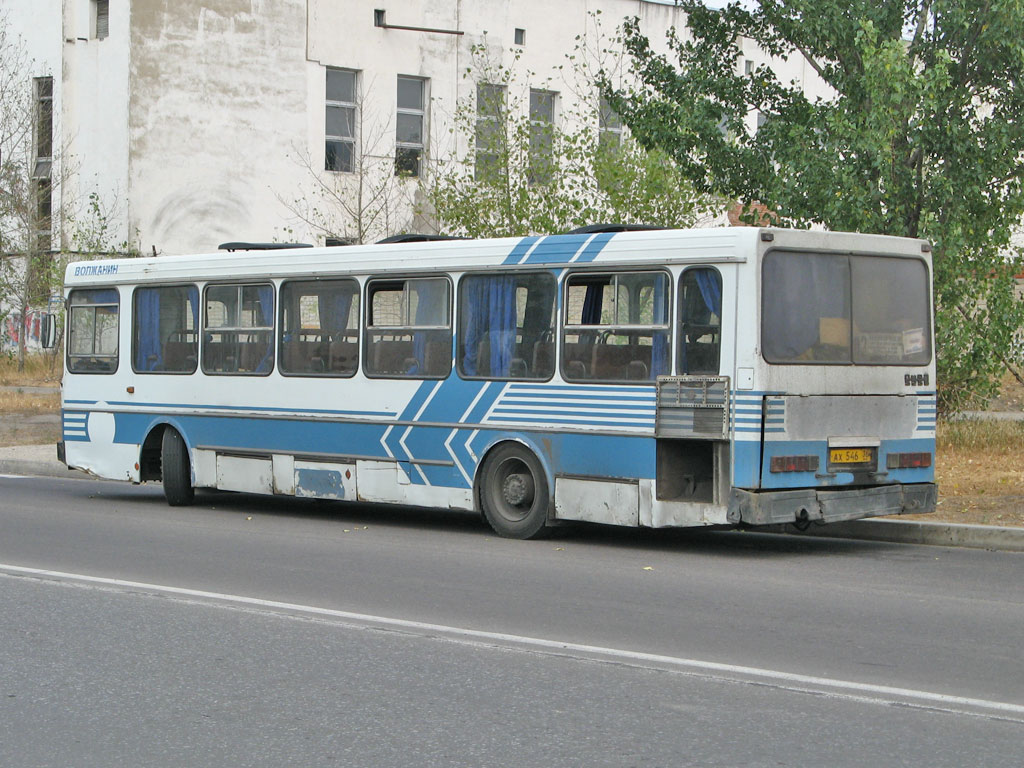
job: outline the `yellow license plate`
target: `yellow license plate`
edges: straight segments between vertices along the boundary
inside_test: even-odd
[[[873,461],[873,453],[872,449],[860,448],[843,448],[839,449],[830,449],[830,454],[829,461],[833,464],[865,464]]]

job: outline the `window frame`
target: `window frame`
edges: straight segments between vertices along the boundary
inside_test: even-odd
[[[67,326],[65,350],[65,365],[68,372],[76,374],[97,375],[113,375],[119,368],[121,341],[120,313],[121,299],[120,291],[117,286],[107,286],[105,287],[83,287],[75,288],[69,291],[66,305],[67,313]],[[73,324],[75,309],[80,307],[92,308],[92,347],[95,351],[96,341],[96,310],[105,307],[116,307],[117,322],[115,327],[116,351],[109,355],[92,354],[72,355]],[[117,296],[117,302],[90,303],[74,304],[75,294],[100,292],[102,291],[113,291]],[[108,369],[80,369],[72,365],[72,357],[93,359],[100,358],[108,358],[113,360],[113,366]]]
[[[447,274],[380,275],[367,278],[363,290],[361,363],[364,375],[371,379],[419,380],[443,380],[452,376],[452,352],[455,335],[453,324],[453,311],[454,289],[451,276]],[[371,365],[370,358],[377,348],[371,338],[371,334],[414,335],[418,332],[447,331],[448,343],[447,366],[445,372],[427,376],[416,373],[391,373],[376,371],[376,365]],[[445,286],[447,303],[446,325],[417,325],[414,320],[411,324],[379,326],[373,325],[373,294],[388,285],[395,286],[401,282],[405,294],[409,294],[409,285],[412,281],[442,280]],[[406,298],[401,305],[407,309],[411,308],[411,302]]]
[[[936,357],[934,322],[934,303],[929,280],[931,273],[927,261],[917,256],[907,256],[889,253],[880,253],[860,251],[835,251],[788,248],[771,248],[762,255],[758,274],[759,284],[758,333],[759,355],[764,362],[773,366],[834,366],[860,368],[883,367],[906,367],[923,368],[932,365]],[[806,254],[841,257],[845,259],[849,279],[847,299],[849,303],[850,321],[849,351],[846,359],[805,359],[794,359],[782,360],[770,359],[766,352],[765,334],[768,326],[765,320],[767,283],[764,277],[766,263],[771,256],[788,254]],[[925,334],[928,351],[927,359],[920,362],[911,362],[903,360],[889,362],[879,361],[860,362],[855,359],[857,354],[853,342],[853,334],[856,321],[854,301],[856,292],[853,285],[853,260],[859,258],[889,259],[898,262],[913,262],[921,268],[924,279],[925,323],[922,327]]]
[[[276,342],[278,347],[276,368],[281,375],[286,377],[346,379],[354,377],[360,371],[362,356],[362,287],[357,278],[349,276],[336,276],[338,277],[310,278],[306,277],[290,278],[282,281],[277,291],[277,323]],[[332,283],[350,283],[354,285],[353,295],[356,302],[356,324],[354,330],[356,349],[355,366],[350,370],[333,371],[328,367],[323,371],[292,371],[285,366],[287,357],[284,352],[285,336],[287,332],[284,315],[286,303],[284,299],[285,293],[292,284],[306,285],[325,284]],[[324,336],[322,325],[317,331],[318,335]],[[351,317],[351,307],[349,313]]]
[[[395,175],[404,178],[419,178],[422,174],[422,163],[425,152],[427,133],[428,78],[419,77],[408,75],[398,75],[396,83],[396,125],[395,158]],[[399,136],[399,122],[403,116],[417,118],[419,122],[420,142],[400,141]],[[419,92],[420,104],[419,108],[405,107],[400,104],[401,81],[415,82],[419,84]],[[415,172],[407,172],[400,169],[399,155],[403,152],[415,152]]]
[[[97,40],[102,40],[109,37],[109,0],[93,0],[92,7],[92,24],[93,38]]]
[[[221,281],[209,282],[202,286],[201,303],[201,337],[199,367],[203,374],[209,376],[224,376],[263,377],[271,375],[276,368],[275,323],[276,319],[277,289],[272,280],[256,280],[254,281]],[[274,305],[270,310],[271,326],[253,326],[231,325],[217,326],[213,328],[209,327],[208,298],[210,288],[234,287],[238,289],[240,301],[245,288],[256,287],[270,287]],[[209,355],[207,334],[223,332],[269,332],[269,344],[270,364],[266,371],[251,371],[245,370],[223,371],[209,370],[206,366]],[[239,308],[245,302],[239,301]]]
[[[687,273],[698,270],[706,270],[714,273],[717,277],[719,290],[722,295],[720,299],[723,303],[721,308],[724,314],[724,283],[721,270],[711,264],[697,264],[686,266],[680,273],[676,283],[676,304],[678,308],[678,316],[675,323],[676,335],[676,346],[673,364],[678,375],[701,376],[719,376],[722,363],[722,343],[724,319],[723,314],[719,314],[717,364],[712,372],[696,372],[684,371],[683,358],[686,342],[682,327],[685,308],[683,301],[682,292],[684,288],[684,279]]]
[[[488,83],[476,83],[476,111],[474,131],[474,177],[476,181],[486,180],[490,173],[501,169],[502,145],[500,141],[495,145],[481,146],[481,138],[489,135],[498,138],[502,133],[502,127],[508,116],[508,88],[506,84]],[[487,131],[486,126],[492,126],[493,130]],[[496,107],[492,112],[491,107]]]
[[[550,270],[515,270],[489,271],[477,270],[464,273],[459,279],[456,299],[458,310],[457,326],[455,330],[455,368],[459,377],[465,380],[476,381],[499,381],[544,382],[552,380],[557,370],[555,362],[555,350],[557,346],[554,338],[559,332],[559,280]],[[471,374],[466,374],[463,367],[463,358],[460,351],[465,342],[466,322],[467,313],[463,311],[463,301],[465,285],[468,279],[497,277],[502,276],[519,277],[538,277],[548,281],[551,289],[551,322],[548,330],[552,336],[552,358],[550,371],[542,376],[506,376]],[[520,328],[517,322],[516,331]]]
[[[355,69],[339,67],[325,67],[325,78],[324,82],[325,108],[324,136],[325,156],[324,165],[325,171],[335,173],[356,173],[358,164],[357,149],[359,134],[359,79],[360,71]],[[340,73],[352,76],[352,102],[329,98],[329,92],[328,81],[332,72]],[[351,136],[342,136],[328,132],[328,116],[331,109],[351,110]],[[332,143],[349,145],[349,167],[345,168],[331,167],[329,161],[332,154],[328,147]]]
[[[672,272],[661,267],[639,267],[635,268],[627,267],[572,271],[564,276],[561,294],[562,308],[560,313],[558,369],[563,380],[572,384],[609,383],[620,385],[653,385],[658,375],[670,375],[674,365],[673,345],[675,334],[673,325],[674,283]],[[666,280],[665,291],[665,323],[606,323],[586,324],[569,322],[570,301],[569,294],[575,279],[610,277],[615,279],[610,285],[618,286],[618,278],[627,275],[660,275]],[[580,336],[587,332],[593,333],[596,338],[603,334],[612,333],[623,335],[637,334],[646,330],[651,338],[652,353],[656,333],[665,333],[665,372],[653,373],[649,368],[646,378],[640,379],[603,377],[599,378],[581,378],[568,375],[567,366],[566,335]]]
[[[175,283],[173,284],[145,285],[136,285],[132,292],[132,308],[131,321],[132,333],[131,364],[133,372],[142,375],[194,375],[200,368],[200,352],[202,332],[202,306],[203,294],[197,283]],[[173,289],[174,288],[192,288],[196,290],[196,314],[199,326],[192,330],[196,335],[195,348],[195,364],[191,370],[162,370],[158,371],[140,369],[136,367],[136,357],[139,339],[139,326],[137,319],[139,291],[144,290],[150,290]],[[187,332],[188,329],[181,329]]]
[[[529,185],[546,185],[552,181],[556,170],[554,146],[558,92],[544,89],[530,88],[529,93],[529,135],[527,169],[527,181]],[[548,113],[546,117],[538,117],[540,110],[535,109],[535,97],[547,101]]]

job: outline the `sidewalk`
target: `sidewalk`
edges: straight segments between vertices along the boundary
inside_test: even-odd
[[[927,545],[964,547],[1003,551],[1024,552],[1024,528],[970,525],[941,522],[926,522],[885,518],[877,518],[825,525],[811,525],[805,532],[798,531],[792,525],[774,526],[763,530],[774,533]],[[40,476],[47,477],[93,479],[85,473],[69,469],[57,460],[55,444],[26,446],[0,447],[0,474]]]

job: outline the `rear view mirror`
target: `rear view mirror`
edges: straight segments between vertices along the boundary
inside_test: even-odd
[[[51,313],[46,313],[41,317],[40,334],[40,340],[41,346],[45,349],[52,349],[56,346],[57,328],[57,324],[55,315]]]

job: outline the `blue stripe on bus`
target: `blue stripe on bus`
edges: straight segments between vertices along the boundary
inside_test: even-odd
[[[460,428],[418,426],[410,428],[398,460],[414,485],[428,484],[446,487],[468,488],[479,458],[496,440],[523,435],[549,463],[553,473],[601,477],[653,477],[655,441],[648,436],[622,435],[590,435],[578,433],[480,432],[470,427]],[[308,454],[314,445],[315,452],[342,456],[356,454],[366,458],[388,460],[383,440],[387,425],[351,422],[331,422],[232,418],[216,415],[183,415],[173,419],[191,446],[204,445],[279,453]],[[165,420],[156,415],[137,413],[116,413],[114,443],[140,444],[154,424]],[[455,461],[455,466],[409,465],[409,459]]]
[[[522,259],[526,256],[530,249],[540,238],[536,236],[529,236],[521,239],[503,263],[509,265],[519,264]]]
[[[371,411],[291,408],[280,407],[185,403],[166,403],[127,401],[109,401],[109,405],[135,409],[140,408],[181,409],[193,410],[197,409],[214,410],[224,412],[250,413],[297,414],[351,416],[366,416],[382,418],[394,418],[398,413],[394,411]]]

